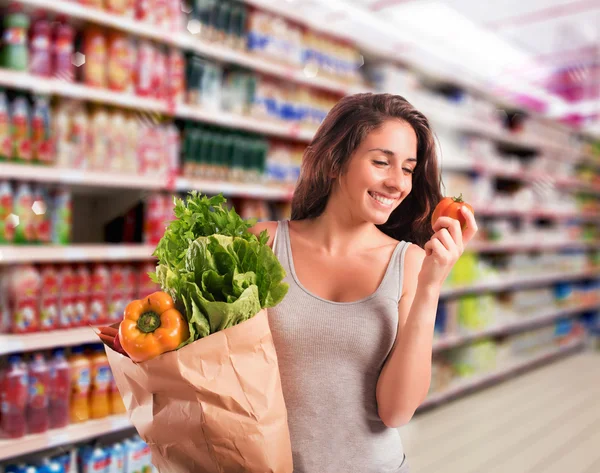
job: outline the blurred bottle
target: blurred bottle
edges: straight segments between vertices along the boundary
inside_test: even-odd
[[[52,65],[54,77],[63,81],[71,83],[75,81],[75,64],[73,64],[73,59],[75,32],[74,28],[66,22],[63,18],[56,30],[55,38],[52,47]]]
[[[46,265],[41,267],[40,271],[41,281],[40,304],[40,322],[41,330],[54,330],[60,327],[59,300],[59,294],[60,290],[58,274],[55,267],[51,265]]]
[[[36,353],[29,365],[29,390],[27,416],[28,432],[33,434],[46,432],[49,428],[49,411],[50,371],[42,353]]]
[[[91,364],[89,358],[85,356],[83,347],[75,347],[72,351],[72,355],[69,360],[71,376],[71,390],[70,413],[70,418],[72,423],[84,422],[90,419],[90,413],[89,396],[91,376]]]
[[[33,74],[45,77],[49,77],[52,73],[51,54],[51,29],[49,21],[43,17],[38,17],[34,22],[30,31],[29,68],[29,72]]]
[[[27,409],[28,387],[29,383],[27,370],[19,355],[13,355],[8,358],[8,368],[3,372],[1,378],[0,402],[1,409],[0,424],[3,436],[10,438],[19,438],[25,436],[27,429]]]
[[[102,345],[94,347],[90,358],[92,370],[90,398],[90,404],[91,418],[96,419],[106,417],[111,414],[110,395],[110,387],[112,375],[106,354]]]
[[[8,181],[0,181],[0,243],[12,243],[14,236],[14,232],[15,228],[13,219],[8,218],[9,215],[13,214],[14,204],[14,198],[12,188]]]
[[[4,29],[2,37],[2,47],[0,51],[0,65],[5,68],[22,71],[27,71],[29,62],[28,43],[28,30],[30,25],[30,21],[28,16],[18,10],[18,6],[11,6],[7,14],[3,16],[3,21]]]
[[[12,158],[12,149],[11,126],[10,112],[8,99],[4,91],[0,89],[0,161],[8,160]]]
[[[50,415],[50,428],[61,428],[69,425],[69,410],[71,391],[71,370],[69,362],[67,360],[63,349],[59,349],[54,351],[54,355],[50,368],[51,388],[49,409]]]

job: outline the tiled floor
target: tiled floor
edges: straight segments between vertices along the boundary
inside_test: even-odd
[[[573,355],[494,387],[485,390],[422,414],[417,414],[409,424],[401,429],[406,454],[411,466],[411,473],[600,473],[600,355],[588,352]]]

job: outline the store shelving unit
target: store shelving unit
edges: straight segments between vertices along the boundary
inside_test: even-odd
[[[55,348],[59,342],[61,346],[67,347],[92,343],[96,343],[100,340],[92,327],[76,328],[26,334],[0,334],[0,356],[16,353],[45,350]]]
[[[130,262],[151,260],[155,247],[150,245],[100,244],[74,244],[65,246],[49,245],[12,245],[0,246],[0,264],[15,264],[32,262],[40,263],[57,262],[55,263],[78,262],[109,261],[113,262],[122,261]]]
[[[149,39],[162,44],[196,52],[210,58],[248,68],[259,72],[286,80],[336,93],[345,93],[349,86],[340,81],[307,73],[302,69],[293,65],[279,64],[264,59],[257,55],[233,49],[199,39],[186,31],[180,32],[164,31],[154,25],[144,24],[131,18],[123,17],[93,8],[64,0],[54,0],[49,3],[42,0],[15,0],[19,4],[32,9],[43,9],[54,14],[65,15],[73,19],[92,23],[101,26],[107,27],[139,37]]]
[[[577,315],[587,311],[591,311],[600,309],[600,303],[595,303],[555,309],[538,315],[521,317],[513,322],[505,323],[468,333],[454,334],[445,335],[434,342],[433,349],[434,353],[448,349],[457,347],[479,339],[501,335],[507,335],[533,329],[547,325],[559,319]]]
[[[417,412],[421,412],[443,403],[479,389],[499,383],[507,379],[559,358],[576,352],[582,349],[584,345],[584,339],[577,339],[560,346],[551,348],[525,359],[515,361],[490,373],[488,373],[461,380],[455,383],[445,391],[429,395],[427,399],[422,403]]]
[[[9,459],[52,448],[88,440],[97,437],[108,434],[125,430],[133,427],[126,416],[120,415],[97,420],[93,420],[82,423],[69,425],[65,428],[61,429],[50,430],[43,434],[36,434],[13,440],[0,440],[0,461]]]
[[[482,281],[467,285],[459,286],[450,286],[443,289],[440,296],[444,298],[453,297],[457,297],[469,294],[478,294],[490,292],[495,292],[520,289],[528,287],[539,286],[550,284],[560,281],[570,281],[587,278],[600,278],[600,268],[587,269],[587,270],[571,272],[563,272],[551,274],[529,275],[518,277],[512,276],[500,276],[489,281]]]

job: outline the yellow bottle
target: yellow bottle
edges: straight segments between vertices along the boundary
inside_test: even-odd
[[[113,414],[123,414],[127,411],[117,386],[115,382],[113,377],[110,388],[111,412]]]
[[[90,360],[84,355],[84,351],[82,347],[77,347],[72,350],[72,355],[69,359],[71,370],[71,391],[70,414],[70,419],[72,423],[84,422],[90,419],[89,395],[91,372]]]
[[[112,376],[107,358],[102,345],[95,347],[90,359],[91,363],[91,377],[90,402],[91,419],[97,419],[106,417],[111,414],[110,398],[110,387]]]

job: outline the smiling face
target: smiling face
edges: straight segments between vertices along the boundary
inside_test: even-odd
[[[417,148],[417,137],[412,127],[405,122],[396,119],[386,121],[381,127],[373,131],[366,137],[350,159],[346,170],[339,178],[330,199],[342,198],[345,202],[344,207],[348,209],[354,219],[379,225],[386,223],[391,214],[412,190],[412,175],[416,166]]]

